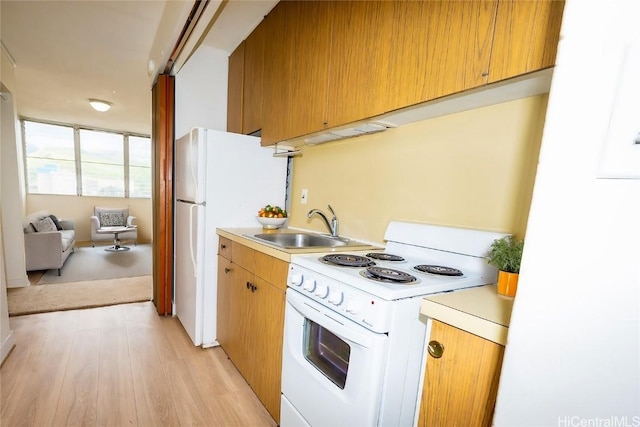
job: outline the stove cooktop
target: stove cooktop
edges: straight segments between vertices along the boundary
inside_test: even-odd
[[[394,300],[479,286],[491,283],[495,276],[484,272],[482,268],[474,269],[471,264],[479,264],[480,259],[464,260],[467,264],[466,271],[458,264],[451,264],[451,260],[440,260],[422,258],[418,260],[401,256],[402,261],[388,261],[367,257],[373,265],[369,265],[370,269],[380,272],[381,276],[400,277],[404,282],[395,282],[391,280],[378,281],[367,277],[367,266],[339,266],[328,264],[321,257],[315,256],[300,256],[293,259],[292,264],[308,270],[307,274],[326,282],[336,281],[387,300]],[[420,271],[413,267],[420,265],[434,265],[451,268],[460,271],[461,275],[443,275]],[[342,254],[362,257],[366,254]],[[445,253],[443,258],[452,258]]]
[[[292,259],[290,273],[298,276],[306,275],[321,282],[323,286],[349,286],[389,301],[438,293],[495,283],[497,276],[497,270],[486,263],[485,256],[493,240],[505,237],[504,233],[428,224],[393,221],[388,224],[384,239],[387,243],[384,250],[367,252],[347,251],[338,255],[349,263],[360,265],[344,267],[327,263],[320,255],[300,255]],[[374,267],[380,275],[387,276],[383,281],[371,280],[364,272],[367,267]],[[396,283],[388,279],[396,277],[406,279],[404,283]],[[368,254],[363,263],[354,262]],[[443,274],[432,274],[434,269]]]

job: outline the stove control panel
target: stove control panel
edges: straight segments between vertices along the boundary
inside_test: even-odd
[[[288,279],[288,287],[300,293],[333,311],[375,332],[382,333],[388,332],[392,313],[392,303],[360,290],[338,280],[297,265],[291,264],[289,268]]]

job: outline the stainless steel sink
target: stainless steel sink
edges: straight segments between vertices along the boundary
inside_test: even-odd
[[[272,234],[259,234],[253,235],[254,238],[285,248],[307,248],[326,247],[330,248],[348,246],[359,246],[366,245],[365,243],[339,238],[333,238],[329,236],[325,236],[305,233],[274,233]]]

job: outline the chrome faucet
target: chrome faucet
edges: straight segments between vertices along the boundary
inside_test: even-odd
[[[311,218],[315,214],[319,215],[324,221],[331,234],[331,237],[338,237],[339,222],[337,218],[335,213],[330,205],[327,206],[333,216],[330,223],[326,216],[321,210],[317,209],[313,209],[308,212],[308,218]]]

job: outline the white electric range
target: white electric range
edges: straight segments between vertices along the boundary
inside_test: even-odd
[[[308,425],[316,427],[332,425],[411,426],[415,419],[426,330],[426,319],[421,319],[419,313],[421,300],[427,295],[495,283],[497,270],[486,263],[485,257],[492,242],[505,235],[501,233],[414,223],[390,222],[385,234],[386,246],[383,251],[340,253],[294,257],[289,269],[283,356],[281,426]]]

